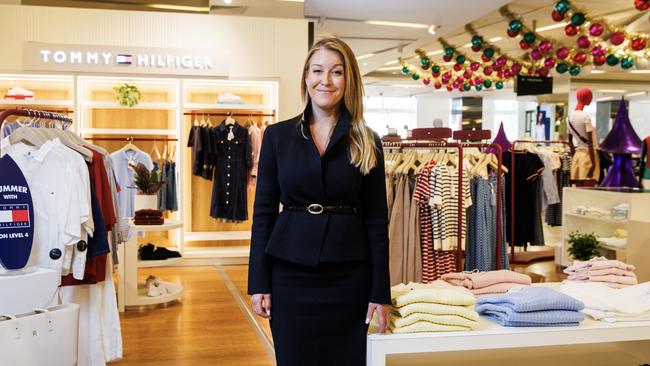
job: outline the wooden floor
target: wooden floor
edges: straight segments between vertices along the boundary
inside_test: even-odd
[[[228,290],[224,281],[214,267],[183,267],[179,268],[162,268],[141,270],[142,280],[149,274],[158,275],[163,281],[183,283],[185,291],[182,302],[165,307],[140,311],[127,311],[121,318],[124,352],[124,358],[113,365],[124,366],[166,366],[208,366],[212,365],[227,366],[270,366],[274,364],[262,343],[249,324],[239,306]]]
[[[122,366],[186,366],[208,366],[212,365],[227,366],[272,366],[274,363],[265,345],[269,344],[271,335],[267,320],[255,318],[262,335],[257,334],[236,300],[236,296],[241,296],[250,312],[250,301],[246,293],[247,265],[222,267],[222,273],[216,267],[179,267],[142,269],[140,273],[142,282],[150,274],[158,276],[164,281],[181,283],[185,290],[182,303],[175,303],[170,306],[152,309],[128,311],[121,316],[124,351],[124,358],[113,365]],[[531,274],[535,282],[561,281],[564,277],[551,260],[529,265],[515,265],[512,269],[516,271]],[[235,296],[228,290],[227,281],[233,285]]]

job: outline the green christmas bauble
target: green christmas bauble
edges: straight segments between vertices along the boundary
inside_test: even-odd
[[[434,65],[431,69],[432,73],[439,73],[440,71],[440,66],[436,65]]]
[[[490,80],[484,80],[483,82],[483,86],[486,88],[490,88],[492,85],[492,81]]]
[[[612,54],[611,54],[606,57],[606,63],[610,66],[614,66],[618,64],[619,60],[620,59],[616,56]]]
[[[569,71],[570,75],[575,76],[579,75],[581,71],[581,67],[577,65],[572,65],[569,69]]]
[[[521,21],[517,19],[515,19],[511,21],[508,26],[508,30],[512,32],[518,32],[522,29],[523,25]]]
[[[469,91],[471,88],[471,86],[467,83],[466,82],[463,86],[463,88],[465,91]]]
[[[570,10],[570,6],[569,2],[565,0],[560,0],[562,1],[558,1],[555,6],[555,10],[557,13],[564,14]]]
[[[634,65],[634,60],[630,57],[629,56],[622,59],[621,58],[620,64],[621,68],[625,69],[626,70],[632,68]]]
[[[479,92],[483,89],[483,86],[481,85],[476,85],[475,88],[476,91]]]
[[[479,36],[473,36],[471,42],[472,46],[476,47],[481,46],[483,42],[483,38]]]
[[[415,73],[411,76],[413,80],[418,80],[420,77],[420,75],[416,73]]]
[[[496,89],[502,89],[504,86],[503,82],[501,81],[497,81],[495,84]]]
[[[567,72],[568,70],[568,66],[567,64],[562,62],[556,65],[556,71],[561,74],[563,74]]]
[[[493,57],[495,52],[493,48],[487,48],[483,50],[483,55],[489,58],[491,58]]]
[[[574,13],[571,18],[571,24],[575,25],[576,26],[580,26],[584,23],[586,19],[584,13],[577,12],[579,13]]]
[[[459,64],[464,64],[466,60],[465,56],[461,55],[459,55],[456,59],[456,63]]]
[[[404,75],[408,75],[409,73],[409,68],[406,66],[405,66],[401,69],[401,73]]]
[[[454,52],[454,49],[450,47],[446,47],[444,50],[444,54],[447,56],[453,56]]]
[[[430,63],[430,59],[426,56],[425,56],[420,60],[421,66],[426,68],[429,67]]]
[[[535,42],[536,38],[535,34],[531,32],[526,32],[528,33],[525,33],[523,38],[526,43],[530,44],[534,42]]]

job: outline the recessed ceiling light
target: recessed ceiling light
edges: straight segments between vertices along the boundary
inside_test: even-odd
[[[387,66],[399,63],[399,60],[395,60],[387,62],[383,65]]]
[[[489,41],[493,43],[498,42],[504,39],[502,38],[504,37],[492,37],[494,38],[490,38]]]
[[[365,62],[364,61],[363,66],[368,66],[368,64],[369,63]]]
[[[641,74],[650,74],[650,70],[631,70],[630,73]]]
[[[225,2],[223,3],[230,4],[232,3],[232,0],[222,0]]]
[[[610,96],[610,97],[599,98],[597,101],[600,102],[605,101],[609,101],[614,99],[614,98]]]
[[[438,50],[436,51],[432,51],[427,53],[428,56],[436,55],[444,53],[443,52],[442,50]]]
[[[636,92],[625,94],[626,98],[627,97],[642,96],[647,94],[645,93],[647,92],[639,91],[641,92]]]
[[[604,93],[621,93],[621,94],[626,92],[626,90],[614,89],[598,89],[599,92]]]
[[[390,86],[394,87],[407,88],[419,88],[423,87],[422,85],[414,84],[391,84]]]
[[[402,66],[392,66],[388,67],[383,67],[376,70],[378,71],[387,71],[398,70],[402,69]]]
[[[431,25],[428,29],[428,31],[431,35],[435,35],[436,33],[435,28],[436,30],[436,26],[435,25]]]
[[[147,7],[158,9],[169,10],[181,11],[198,12],[210,12],[210,7],[186,6],[166,4],[148,4]]]
[[[536,29],[537,32],[544,32],[550,30],[561,28],[565,27],[567,25],[564,23],[557,23],[559,24],[554,24],[547,26],[541,27]]]
[[[370,20],[366,20],[368,21],[364,21],[364,23],[373,25],[388,26],[398,27],[417,28],[424,29],[429,28],[429,25],[417,23],[396,22],[386,21]]]
[[[357,60],[360,60],[372,57],[373,55],[374,57],[374,53],[369,53],[371,54],[366,54],[356,57]]]
[[[603,70],[596,69],[592,69],[591,72],[593,74],[602,74],[606,72]]]

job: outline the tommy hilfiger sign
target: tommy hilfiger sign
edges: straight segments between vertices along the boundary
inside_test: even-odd
[[[228,76],[228,60],[223,51],[211,50],[192,50],[126,47],[75,45],[58,45],[27,42],[23,48],[25,70],[41,71],[45,70],[91,72],[166,74],[179,75],[197,75]]]

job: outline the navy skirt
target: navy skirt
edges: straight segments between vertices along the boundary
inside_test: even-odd
[[[317,267],[310,267],[273,258],[271,277],[271,326],[276,356],[277,366],[365,366],[367,326],[365,322],[371,286],[371,270],[369,262],[334,262],[322,263]]]

